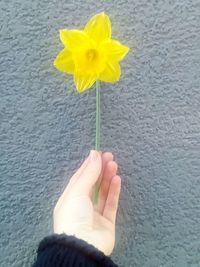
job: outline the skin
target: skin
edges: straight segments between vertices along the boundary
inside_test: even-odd
[[[71,178],[67,186],[58,201],[54,209],[54,232],[58,234],[64,233],[68,235],[74,235],[78,238],[83,240],[94,246],[106,255],[110,255],[114,249],[115,241],[115,224],[119,198],[121,187],[121,178],[117,174],[118,164],[114,161],[112,153],[108,152],[103,153],[93,150],[92,150],[89,156],[84,161],[75,174]],[[94,206],[91,199],[93,187],[97,181],[100,183],[99,196],[97,205]]]

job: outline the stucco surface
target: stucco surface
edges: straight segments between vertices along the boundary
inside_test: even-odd
[[[68,180],[82,160],[94,146],[95,130],[95,93],[94,89],[81,95],[68,92],[73,88],[72,77],[63,75],[54,68],[52,62],[62,46],[58,37],[58,29],[66,27],[81,27],[91,15],[104,10],[110,15],[113,24],[113,36],[130,46],[131,51],[122,63],[122,79],[116,84],[102,84],[102,150],[112,151],[119,164],[122,181],[122,190],[117,221],[116,246],[112,257],[120,266],[147,267],[200,267],[200,47],[200,2],[193,0],[150,1],[140,0],[131,1],[117,0],[113,1],[51,0],[34,1],[16,0],[2,0],[0,4],[0,190],[0,266],[31,266],[39,240],[52,232],[52,209]]]

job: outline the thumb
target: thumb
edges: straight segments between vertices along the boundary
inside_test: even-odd
[[[73,190],[75,192],[82,195],[89,195],[90,192],[92,188],[97,181],[101,173],[102,165],[102,160],[101,156],[99,152],[91,149],[88,162],[85,168],[81,174],[74,187]]]

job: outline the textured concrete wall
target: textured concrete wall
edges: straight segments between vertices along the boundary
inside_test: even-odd
[[[52,210],[68,179],[94,144],[95,130],[95,90],[80,95],[68,92],[72,87],[71,77],[67,77],[54,69],[52,63],[61,46],[58,36],[58,29],[64,27],[81,27],[91,15],[101,11],[106,11],[112,19],[114,36],[130,46],[131,51],[122,64],[123,73],[121,81],[114,85],[102,84],[102,149],[113,152],[119,164],[123,183],[117,226],[117,244],[112,258],[121,266],[146,267],[175,267],[200,266],[200,83],[200,12],[200,0],[176,0],[166,1],[150,0],[120,1],[44,0],[27,1],[23,0],[3,0],[0,4],[0,126],[0,266],[30,266],[33,261],[37,244],[42,237],[52,232]]]

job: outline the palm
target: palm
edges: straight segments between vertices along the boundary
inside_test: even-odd
[[[79,201],[77,209],[78,214],[80,215],[80,208],[85,211],[84,212],[84,216],[78,216],[76,221],[79,234],[79,237],[82,238],[102,251],[103,250],[109,255],[112,251],[114,246],[115,238],[115,227],[114,223],[105,217],[98,211],[98,207],[94,208],[93,207],[92,203],[90,198],[84,199],[82,197],[81,202],[79,198]],[[75,207],[74,203],[72,207]]]
[[[108,220],[104,217],[99,214],[98,212],[94,212],[94,240],[97,236],[98,238],[96,239],[97,245],[97,247],[102,248],[100,247],[104,247],[104,249],[106,244],[106,249],[108,256],[112,251],[114,246],[115,238],[115,227],[113,223]],[[95,231],[96,228],[96,233]]]

